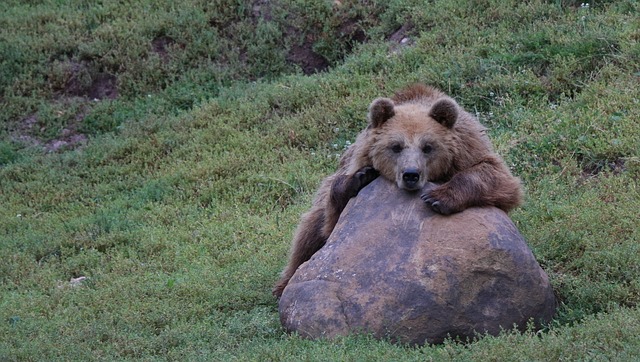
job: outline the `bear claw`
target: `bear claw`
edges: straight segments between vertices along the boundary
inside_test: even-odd
[[[454,212],[449,208],[444,205],[441,201],[436,199],[436,198],[429,195],[429,193],[426,193],[421,195],[421,199],[435,212],[444,215],[449,215]]]
[[[430,204],[431,209],[436,212],[441,214],[445,214],[442,211],[441,206],[440,208],[441,204],[439,201],[435,201]]]

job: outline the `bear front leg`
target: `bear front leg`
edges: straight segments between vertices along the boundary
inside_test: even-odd
[[[319,205],[316,205],[307,213],[303,215],[301,221],[296,230],[292,245],[288,264],[282,273],[281,277],[272,290],[272,294],[278,298],[280,298],[289,281],[299,266],[311,258],[326,242],[328,235],[323,232],[325,221],[324,208]]]
[[[352,175],[334,175],[324,180],[313,206],[309,212],[303,215],[294,237],[288,264],[278,282],[272,291],[273,295],[279,298],[299,266],[308,260],[319,250],[323,247],[334,228],[341,213],[351,197],[356,196],[359,191],[378,176],[378,172],[371,167],[364,167]]]
[[[357,195],[359,191],[379,176],[379,172],[370,166],[365,166],[352,175],[339,175],[335,177],[331,185],[329,202],[325,214],[326,219],[324,232],[329,236],[332,232],[338,220],[340,215],[346,206],[349,200]]]
[[[445,215],[456,213],[473,206],[495,206],[507,212],[522,203],[522,191],[519,179],[512,176],[508,169],[498,160],[488,159],[468,169],[456,174],[446,183],[439,185],[432,183],[427,184],[423,189],[421,198],[433,211]]]

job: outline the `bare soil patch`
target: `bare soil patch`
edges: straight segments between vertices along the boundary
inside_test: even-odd
[[[161,59],[165,63],[170,60],[168,48],[174,44],[175,44],[175,40],[168,36],[160,36],[153,39],[151,43],[153,52],[157,54]]]
[[[582,176],[585,178],[594,177],[605,171],[611,172],[615,175],[618,175],[626,170],[625,159],[621,157],[616,157],[618,158],[597,160],[590,162],[586,163],[582,168]]]
[[[330,66],[329,61],[321,55],[313,51],[314,40],[310,39],[306,39],[302,44],[294,44],[289,51],[286,58],[288,62],[298,65],[302,70],[305,75],[308,75],[324,71]]]
[[[70,60],[65,62],[54,64],[50,80],[51,86],[54,91],[54,98],[49,100],[50,105],[55,109],[61,109],[66,110],[75,109],[75,113],[67,114],[64,120],[61,129],[56,137],[52,138],[43,136],[44,130],[43,115],[36,112],[25,117],[13,128],[9,130],[13,140],[27,146],[40,147],[46,152],[54,152],[77,148],[87,144],[88,136],[80,131],[80,125],[95,103],[104,100],[112,100],[118,98],[117,79],[115,75],[104,72],[93,70],[91,64],[87,62]]]

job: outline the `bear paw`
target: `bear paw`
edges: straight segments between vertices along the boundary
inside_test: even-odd
[[[366,166],[358,170],[354,175],[354,179],[358,181],[356,183],[359,185],[354,185],[358,192],[374,180],[379,176],[379,172],[372,167]]]
[[[338,175],[333,181],[330,192],[330,208],[332,212],[327,212],[324,214],[330,214],[339,215],[347,204],[349,200],[357,195],[359,191],[375,179],[379,175],[378,171],[368,166],[360,169],[352,175]]]
[[[435,195],[435,188],[439,185],[432,183],[428,183],[423,190],[421,197],[422,201],[426,203],[434,212],[444,215],[449,215],[456,212],[458,211],[448,206],[446,202],[440,198]]]
[[[342,175],[336,178],[332,184],[331,195],[332,200],[343,208],[351,197],[355,197],[359,192],[363,188],[379,176],[378,171],[371,167],[367,166],[358,170],[355,174],[347,176],[348,175]]]

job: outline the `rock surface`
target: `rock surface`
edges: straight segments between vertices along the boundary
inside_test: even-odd
[[[309,338],[327,338],[354,333],[371,333],[376,337],[407,344],[441,343],[447,336],[465,338],[486,333],[496,335],[503,329],[512,329],[514,324],[523,329],[531,318],[537,322],[549,322],[555,312],[555,298],[547,277],[514,225],[504,212],[492,207],[474,208],[449,216],[436,215],[424,205],[417,194],[403,191],[381,177],[363,189],[347,206],[326,245],[297,270],[280,299],[279,310],[282,324],[288,330]]]

